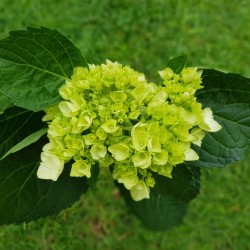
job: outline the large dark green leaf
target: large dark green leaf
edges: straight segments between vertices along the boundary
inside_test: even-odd
[[[46,127],[35,132],[30,135],[29,135],[21,141],[6,152],[0,159],[1,160],[5,158],[9,155],[15,153],[32,144],[36,142],[43,136],[46,134],[48,129]]]
[[[25,138],[35,132],[46,126],[46,125],[42,120],[43,112],[37,112],[35,113],[31,111],[21,108],[15,107],[7,109],[4,113],[0,115],[0,158],[12,148],[19,143]]]
[[[201,148],[195,147],[196,152],[198,153],[200,158],[199,161],[190,162],[190,164],[201,167],[223,167],[228,164],[243,160],[249,148],[250,142],[250,79],[239,75],[230,73],[229,74],[214,70],[208,69],[203,71],[202,77],[204,85],[204,89],[200,90],[197,94],[198,101],[202,103],[204,107],[210,107],[214,114],[214,118],[222,125],[222,129],[215,133],[207,133]]]
[[[17,31],[11,32],[9,37],[0,41],[0,87],[1,91],[13,100],[16,105],[34,111],[39,111],[52,104],[58,103],[60,99],[58,92],[58,88],[64,83],[65,79],[71,77],[74,67],[81,66],[87,66],[78,48],[68,39],[56,30],[52,30],[44,27],[40,28],[28,27],[27,30]]]
[[[144,226],[152,230],[167,230],[173,228],[181,223],[186,212],[187,207],[189,202],[198,195],[200,186],[199,183],[200,173],[199,168],[189,168],[184,165],[179,165],[174,168],[172,173],[173,175],[172,179],[162,176],[158,175],[154,175],[156,182],[155,187],[151,190],[150,195],[150,199],[145,199],[141,201],[137,202],[132,199],[128,190],[127,190],[121,185],[119,185],[122,194],[125,198],[128,204],[131,209],[135,214],[142,222]]]
[[[55,214],[68,207],[78,200],[81,195],[86,192],[87,188],[86,179],[82,178],[73,178],[69,176],[70,168],[66,166],[62,174],[56,182],[47,180],[41,180],[37,178],[36,173],[40,160],[40,154],[45,141],[40,140],[40,141],[14,154],[12,154],[0,162],[0,224],[20,223],[29,221]]]
[[[4,110],[10,107],[14,106],[14,104],[12,100],[1,91],[0,92],[0,114],[4,112]]]
[[[187,59],[188,58],[184,55],[183,55],[181,56],[180,56],[173,58],[170,60],[169,61],[166,66],[167,67],[171,68],[174,72],[174,73],[178,74],[181,73],[182,70],[185,66]]]
[[[97,163],[93,165],[92,164],[91,171],[91,176],[88,180],[89,187],[94,190],[96,189],[96,183],[97,183],[100,171],[100,168],[98,163]]]

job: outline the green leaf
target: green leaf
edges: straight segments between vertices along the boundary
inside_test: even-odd
[[[202,147],[193,147],[200,157],[199,161],[191,162],[188,164],[201,167],[223,167],[227,165],[244,159],[246,154],[249,149],[250,141],[250,79],[237,74],[225,73],[216,70],[208,69],[204,69],[202,76],[204,85],[204,89],[201,89],[197,94],[198,101],[202,103],[204,107],[210,107],[214,114],[214,118],[222,125],[222,129],[215,133],[208,133],[202,143]]]
[[[172,173],[173,175],[172,179],[162,176],[155,174],[154,176],[156,183],[155,187],[151,190],[150,195],[150,199],[145,199],[141,201],[137,202],[132,199],[128,190],[125,189],[123,185],[119,185],[122,194],[125,198],[127,203],[136,216],[141,220],[145,227],[152,230],[167,230],[179,225],[182,221],[185,215],[189,202],[198,195],[200,186],[199,182],[200,174],[199,168],[189,168],[184,165],[179,165],[174,168]]]
[[[13,101],[0,90],[0,115],[8,108],[14,106],[14,105]]]
[[[17,152],[26,147],[38,141],[41,137],[47,133],[47,128],[45,128],[37,131],[28,136],[20,142],[14,146],[6,153],[5,154],[0,160],[4,159],[6,157],[10,154]]]
[[[62,174],[56,182],[47,180],[41,180],[37,178],[36,173],[40,160],[40,155],[42,147],[47,141],[41,140],[34,144],[14,154],[12,154],[0,162],[0,224],[7,224],[14,223],[16,224],[33,220],[43,217],[55,214],[68,207],[78,200],[81,195],[87,191],[87,182],[85,178],[74,178],[69,176],[70,167],[66,166]]]
[[[174,72],[175,73],[177,74],[181,73],[182,70],[185,66],[187,59],[188,58],[184,55],[180,56],[179,56],[172,59],[167,63],[166,67],[167,67],[171,68]]]
[[[21,108],[13,107],[6,110],[0,117],[0,157],[2,157],[12,148],[18,144],[28,136],[33,133],[45,127],[47,125],[41,120],[45,113],[41,112],[35,113],[31,111]]]
[[[88,179],[88,183],[90,188],[93,190],[97,189],[96,188],[96,184],[99,176],[100,168],[98,163],[97,163],[93,165],[92,164],[91,171],[91,178]]]
[[[56,30],[52,30],[44,27],[40,28],[28,27],[27,30],[15,31],[11,32],[9,37],[0,41],[0,90],[6,95],[11,98],[16,105],[30,110],[37,111],[41,110],[50,105],[58,103],[61,99],[58,92],[59,87],[64,83],[66,78],[70,78],[73,72],[73,68],[79,66],[87,66],[85,61],[78,48],[67,38]]]

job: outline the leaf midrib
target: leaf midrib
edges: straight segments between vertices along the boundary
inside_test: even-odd
[[[33,115],[32,113],[31,115],[24,120],[22,124],[19,128],[19,129],[15,131],[7,138],[5,139],[7,140],[2,141],[0,145],[7,143],[8,141],[12,139],[12,137],[19,133],[19,132],[22,128],[22,127],[26,125],[26,124],[30,119]]]
[[[250,127],[246,125],[239,123],[236,121],[230,120],[221,116],[217,114],[214,114],[214,117],[219,117],[220,119],[228,121],[233,123],[237,125],[239,125],[243,127],[247,127],[245,128],[250,129]],[[250,136],[249,137],[250,139]]]
[[[47,74],[50,74],[56,76],[56,77],[64,79],[68,77],[64,76],[63,76],[53,72],[37,67],[28,63],[26,64],[17,63],[7,59],[1,58],[0,59],[0,60],[4,60],[12,63],[13,65],[14,63],[14,66],[18,65],[26,67],[30,67],[43,72]]]
[[[197,96],[205,93],[212,92],[218,92],[216,93],[221,92],[227,91],[232,92],[236,92],[250,94],[250,91],[236,90],[231,89],[227,89],[223,88],[224,89],[218,88],[215,89],[201,90],[195,95]]]

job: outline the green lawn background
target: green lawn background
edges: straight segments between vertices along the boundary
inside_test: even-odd
[[[44,26],[57,29],[69,37],[80,49],[90,63],[101,63],[108,59],[130,65],[139,71],[145,72],[148,79],[153,80],[157,78],[157,71],[162,70],[171,57],[187,54],[189,66],[199,66],[218,69],[250,76],[250,0],[235,1],[187,0],[183,1],[171,0],[89,0],[63,0],[59,1],[39,0],[1,0],[0,5],[0,38],[6,37],[11,30],[24,29],[27,25],[38,26]],[[70,209],[63,211],[60,215],[30,223],[16,226],[12,225],[0,227],[0,249],[21,250],[32,249],[59,250],[84,249],[88,250],[97,249],[114,249],[125,250],[129,249],[204,250],[235,250],[245,250],[250,249],[250,204],[249,197],[250,187],[249,183],[250,171],[250,156],[243,162],[224,169],[211,169],[203,171],[201,194],[191,204],[183,225],[168,232],[151,232],[143,228],[138,220],[130,214],[113,183],[110,174],[106,172],[102,173],[95,192],[91,191]]]

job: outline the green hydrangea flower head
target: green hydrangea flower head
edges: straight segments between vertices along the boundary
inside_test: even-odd
[[[137,201],[150,197],[150,189],[155,186],[154,174],[159,174],[171,178],[171,173],[174,166],[185,161],[199,160],[197,153],[191,147],[192,143],[200,147],[206,131],[211,132],[219,131],[221,127],[214,119],[210,108],[202,109],[202,105],[196,101],[195,92],[202,87],[201,72],[195,68],[184,68],[180,74],[175,74],[169,67],[159,72],[163,82],[162,84],[148,83],[144,75],[136,71],[129,66],[124,66],[116,62],[112,62],[107,60],[105,64],[97,65],[91,65],[87,68],[79,67],[74,69],[71,79],[67,79],[64,85],[60,88],[59,93],[63,100],[57,105],[45,109],[43,120],[48,123],[48,133],[49,143],[44,146],[41,156],[41,162],[37,174],[39,178],[57,180],[63,170],[65,163],[72,162],[70,176],[75,177],[85,176],[90,179],[92,166],[98,162],[100,167],[111,167],[113,178],[124,185],[130,192],[133,199]]]

